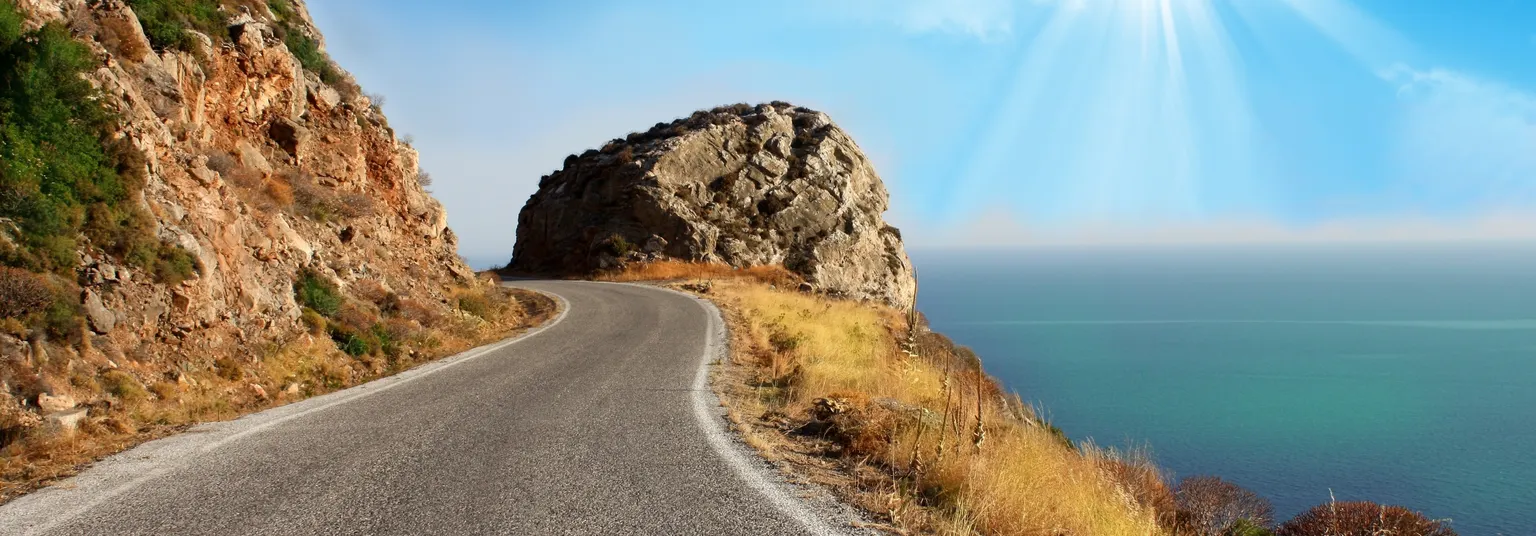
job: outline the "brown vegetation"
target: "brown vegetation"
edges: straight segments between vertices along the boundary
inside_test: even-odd
[[[307,307],[289,336],[253,348],[249,354],[225,356],[168,368],[160,359],[88,343],[48,346],[43,359],[28,361],[6,360],[0,367],[0,379],[20,394],[18,398],[0,390],[0,500],[6,500],[73,473],[91,461],[151,439],[171,434],[195,423],[226,419],[359,384],[495,340],[552,317],[556,303],[545,295],[481,283],[456,290],[456,295],[475,296],[484,302],[477,315],[446,315],[436,312],[442,308],[391,292],[370,280],[344,292],[319,284],[318,288],[335,290],[338,303],[331,318]],[[37,407],[60,401],[87,409],[88,415],[72,427],[46,424]],[[347,346],[355,340],[340,335],[367,337],[368,352],[351,352]]]
[[[780,266],[756,266],[744,268],[735,268],[724,264],[675,261],[659,261],[629,265],[623,270],[600,274],[596,279],[608,281],[671,281],[694,280],[727,280],[740,279],[753,281],[782,288],[796,288],[803,281],[798,275]]]
[[[1249,490],[1213,476],[1197,476],[1183,479],[1174,492],[1178,507],[1180,533],[1201,536],[1222,536],[1232,533],[1236,527],[1245,526],[1268,528],[1273,524],[1273,507],[1269,501]]]
[[[0,318],[17,319],[41,312],[53,299],[53,294],[42,277],[23,269],[10,267],[0,267]]]
[[[1455,536],[1455,532],[1444,522],[1431,520],[1420,513],[1396,506],[1386,506],[1368,502],[1331,502],[1313,508],[1282,525],[1275,533],[1280,536]]]

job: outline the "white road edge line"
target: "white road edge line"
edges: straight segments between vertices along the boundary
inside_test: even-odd
[[[462,352],[403,372],[339,391],[244,416],[235,420],[203,424],[217,426],[281,412],[286,408],[290,410],[306,403],[324,402],[244,429],[200,447],[187,454],[200,455],[212,451],[230,442],[259,432],[289,421],[325,410],[339,405],[364,399],[414,381],[462,363],[470,361],[528,339],[562,322],[570,311],[569,301],[554,292],[536,291],[556,299],[561,311],[554,319],[540,326],[508,339]],[[105,492],[64,512],[52,516],[41,526],[26,527],[26,534],[44,533],[111,499],[181,466],[174,464],[153,470]],[[87,476],[83,473],[19,498],[6,506],[32,501],[34,497],[45,497],[45,492],[63,489],[58,485]],[[132,454],[139,446],[112,456],[98,463],[105,465],[113,459]],[[158,441],[182,437],[193,429]],[[0,518],[0,529],[6,525]],[[0,512],[9,509],[0,506]]]
[[[756,457],[755,453],[744,454],[732,439],[733,432],[729,430],[727,420],[720,415],[721,402],[709,384],[710,365],[728,358],[727,332],[719,309],[710,301],[676,290],[651,285],[633,284],[637,286],[670,292],[690,299],[704,310],[708,318],[704,343],[691,391],[692,407],[697,422],[712,448],[748,486],[759,492],[779,511],[797,522],[811,534],[832,536],[843,534],[786,492],[783,486],[778,485],[761,460],[756,463],[749,461],[748,456]]]

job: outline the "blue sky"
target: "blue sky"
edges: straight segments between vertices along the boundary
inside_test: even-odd
[[[510,256],[516,215],[540,176],[556,169],[566,155],[718,103],[785,100],[829,112],[875,161],[893,196],[890,217],[916,245],[945,244],[1507,238],[1536,236],[1536,2],[1509,0],[867,0],[563,2],[351,0],[311,0],[310,10],[327,37],[328,51],[371,92],[383,94],[393,126],[413,137],[468,257],[480,264]]]

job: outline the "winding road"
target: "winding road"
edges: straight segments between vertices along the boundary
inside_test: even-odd
[[[707,386],[708,362],[723,354],[723,328],[713,306],[684,294],[644,286],[570,281],[528,281],[515,284],[561,297],[562,314],[538,330],[357,387],[225,422],[200,425],[185,433],[146,444],[103,461],[78,476],[0,506],[0,534],[833,534],[848,527],[848,513],[826,499],[801,499],[810,492],[789,483],[727,433],[718,400]]]

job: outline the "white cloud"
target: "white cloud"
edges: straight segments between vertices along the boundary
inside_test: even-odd
[[[1398,129],[1398,159],[1406,190],[1398,193],[1447,208],[1463,208],[1536,206],[1536,94],[1447,69],[1419,70],[1399,65],[1380,74],[1383,78],[1397,85],[1399,101],[1403,108],[1403,120]]]

